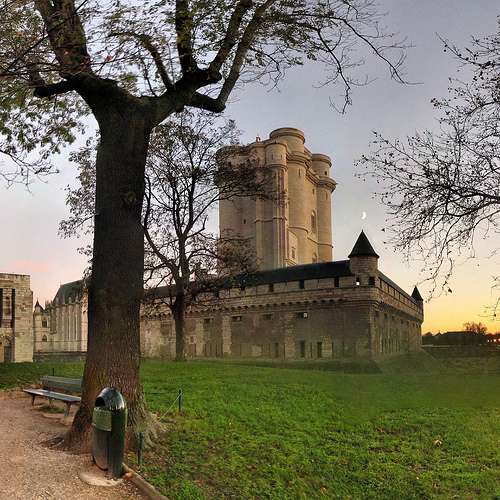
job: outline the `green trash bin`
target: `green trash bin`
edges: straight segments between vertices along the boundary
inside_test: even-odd
[[[103,470],[107,470],[112,478],[118,478],[122,476],[122,467],[124,455],[127,421],[127,408],[125,400],[122,394],[117,389],[110,387],[103,389],[96,399],[93,413],[92,424],[93,428],[92,439],[92,457],[95,464]]]

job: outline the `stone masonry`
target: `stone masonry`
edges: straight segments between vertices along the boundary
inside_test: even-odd
[[[0,363],[7,362],[31,362],[33,359],[33,335],[32,324],[33,296],[30,286],[30,276],[25,275],[0,273]]]
[[[221,200],[219,210],[220,235],[246,237],[252,246],[260,269],[271,269],[302,264],[332,261],[332,228],[331,195],[336,186],[335,181],[330,178],[331,159],[323,154],[313,154],[304,146],[305,140],[303,132],[294,128],[281,128],[271,132],[269,139],[262,141],[258,140],[250,145],[234,148],[233,162],[254,162],[273,172],[274,187],[279,196],[271,199],[240,197],[227,200]]]
[[[363,231],[359,236],[347,260],[333,261],[331,195],[337,184],[330,176],[331,160],[327,155],[312,153],[304,147],[304,134],[296,128],[281,128],[271,132],[269,139],[234,148],[234,162],[254,161],[273,172],[276,191],[284,194],[270,199],[241,198],[222,201],[219,208],[220,232],[239,235],[248,239],[258,259],[259,271],[251,275],[242,276],[217,292],[201,295],[187,312],[187,357],[305,359],[367,357],[372,359],[421,350],[421,326],[423,319],[423,301],[417,289],[410,295],[379,270],[379,258]],[[37,303],[34,314],[35,349],[38,354],[63,353],[80,353],[86,350],[87,332],[87,296],[81,281],[61,285],[54,299],[43,308]],[[175,355],[175,330],[167,303],[168,289],[147,292],[141,315],[141,353],[146,358],[172,359]]]
[[[189,311],[187,321],[187,351],[189,357],[209,357],[305,359],[360,357],[379,358],[421,350],[421,324],[423,320],[423,302],[417,289],[410,296],[378,269],[378,257],[362,232],[348,260],[304,265],[259,272],[243,279],[240,286],[222,290],[216,294],[204,294]],[[141,324],[141,350],[144,357],[169,359],[175,357],[175,331],[169,309],[165,306],[152,315],[150,307],[145,306]],[[167,290],[154,292],[156,297],[167,294]]]

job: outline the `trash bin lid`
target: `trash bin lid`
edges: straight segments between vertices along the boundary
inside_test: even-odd
[[[104,407],[109,410],[113,411],[120,410],[125,410],[127,406],[125,399],[121,393],[115,388],[111,387],[105,387],[100,393],[97,397],[95,403],[95,407]]]

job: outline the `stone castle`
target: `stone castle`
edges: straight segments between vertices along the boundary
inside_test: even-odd
[[[276,191],[285,194],[272,199],[243,198],[222,202],[219,211],[220,231],[247,237],[258,259],[259,271],[230,287],[199,296],[195,305],[189,309],[186,320],[188,357],[231,358],[309,359],[365,357],[371,358],[386,357],[419,350],[421,346],[421,324],[423,320],[423,302],[417,288],[409,295],[380,270],[378,256],[364,232],[359,235],[347,259],[332,262],[331,197],[336,185],[330,176],[331,160],[324,154],[313,154],[304,147],[304,134],[298,129],[282,128],[271,132],[269,139],[235,149],[235,161],[256,161],[273,172]],[[81,355],[86,351],[87,331],[87,300],[82,281],[61,285],[53,300],[42,307],[37,301],[32,318],[32,340],[36,359],[57,355]],[[144,358],[175,358],[175,329],[169,309],[162,301],[168,290],[161,288],[146,296],[141,321],[141,351]],[[158,301],[159,307],[148,307]]]

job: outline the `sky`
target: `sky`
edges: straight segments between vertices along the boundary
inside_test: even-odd
[[[332,196],[334,259],[346,259],[360,231],[364,229],[379,256],[379,268],[410,294],[416,283],[427,300],[430,288],[428,283],[421,283],[420,264],[417,260],[406,263],[403,257],[384,244],[385,210],[372,196],[375,187],[372,182],[356,178],[355,160],[369,150],[374,130],[388,137],[404,137],[422,129],[435,129],[437,116],[430,102],[431,98],[445,96],[450,76],[456,76],[457,62],[444,52],[438,35],[463,46],[467,44],[471,36],[496,32],[496,17],[500,12],[497,0],[379,0],[383,11],[387,12],[386,23],[391,29],[407,36],[414,46],[407,51],[406,78],[415,85],[402,85],[392,81],[380,61],[370,58],[361,71],[377,78],[369,86],[353,89],[353,105],[342,116],[329,105],[330,99],[340,102],[342,89],[338,87],[318,87],[324,70],[318,67],[299,68],[289,72],[278,89],[271,90],[257,84],[249,85],[239,90],[228,107],[228,115],[235,119],[242,132],[241,142],[254,142],[256,135],[266,139],[272,130],[282,127],[295,127],[305,131],[306,147],[315,153],[327,153],[333,160],[332,175],[338,185]],[[68,162],[66,152],[55,160],[61,173],[31,186],[29,191],[20,185],[7,189],[0,184],[0,222],[2,242],[0,246],[0,272],[30,274],[34,298],[42,303],[54,296],[60,284],[79,279],[86,265],[86,259],[76,251],[84,241],[61,239],[58,234],[59,221],[69,215],[65,203],[65,187],[75,182],[75,166]],[[500,246],[500,242],[490,239],[476,244],[476,259],[459,263],[450,285],[452,292],[435,297],[425,303],[425,318],[422,331],[460,330],[466,321],[482,321],[493,331],[500,331],[500,321],[495,321],[484,311],[495,299],[498,293],[491,289],[493,276],[500,273],[500,256],[490,257],[491,252]]]

